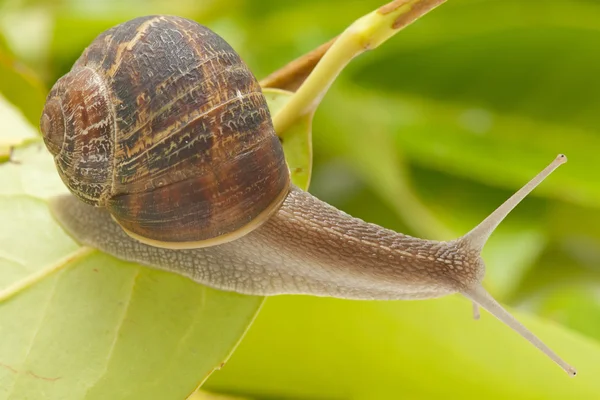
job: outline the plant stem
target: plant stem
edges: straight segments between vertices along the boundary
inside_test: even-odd
[[[312,72],[306,79],[292,98],[273,118],[275,130],[280,135],[286,131],[298,118],[314,112],[330,86],[345,67],[353,58],[368,50],[376,48],[400,30],[431,10],[447,0],[396,0],[358,19],[343,32],[325,53]]]
[[[260,81],[261,87],[285,90],[293,92],[297,90],[311,73],[321,59],[337,39],[336,37],[307,53],[290,62],[281,68]]]

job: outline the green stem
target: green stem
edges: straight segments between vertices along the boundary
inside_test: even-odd
[[[447,0],[396,0],[357,20],[345,30],[326,53],[309,76],[290,100],[273,118],[275,130],[280,135],[301,117],[314,112],[330,86],[345,67],[353,58],[368,50],[376,48],[400,30],[431,10]]]

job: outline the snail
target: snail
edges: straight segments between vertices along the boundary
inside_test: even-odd
[[[292,184],[282,148],[259,84],[235,51],[215,33],[191,20],[172,16],[146,16],[120,24],[99,35],[76,62],[70,72],[57,81],[48,96],[40,124],[46,146],[53,156],[59,174],[71,193],[51,200],[52,212],[65,231],[81,243],[123,259],[176,273],[211,287],[253,295],[302,294],[364,300],[428,299],[459,293],[486,309],[525,338],[573,376],[577,372],[498,304],[481,285],[486,267],[479,253],[496,226],[536,186],[566,159],[562,154],[479,225],[461,238],[450,241],[425,240],[398,233],[353,217],[316,198]]]

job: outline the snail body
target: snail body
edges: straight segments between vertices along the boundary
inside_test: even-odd
[[[458,291],[461,279],[451,274],[443,256],[444,245],[439,242],[426,241],[397,233],[352,217],[317,199],[294,185],[280,209],[260,227],[235,241],[215,246],[196,249],[168,249],[156,247],[134,240],[115,224],[106,209],[90,207],[71,196],[55,199],[52,212],[64,228],[81,242],[110,253],[119,258],[178,273],[200,283],[220,289],[253,295],[308,294],[365,300],[380,299],[420,299],[438,297]],[[477,268],[462,265],[465,277],[475,272]],[[435,248],[441,253],[436,265],[430,259]]]
[[[54,215],[67,232],[84,245],[96,248],[122,259],[177,273],[207,286],[254,295],[304,294],[366,300],[430,299],[458,292],[492,313],[531,342],[573,376],[576,372],[499,305],[481,286],[486,267],[480,255],[487,238],[508,213],[552,171],[567,160],[561,155],[467,235],[447,243],[415,238],[354,218],[292,185],[280,142],[274,130],[266,101],[255,78],[229,45],[206,27],[180,17],[152,16],[128,21],[101,34],[50,92],[40,123],[45,142],[54,159],[60,176],[73,194],[56,198],[51,204]]]

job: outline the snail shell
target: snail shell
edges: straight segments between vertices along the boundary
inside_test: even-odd
[[[266,101],[256,79],[234,50],[220,37],[206,27],[184,18],[169,16],[147,16],[123,23],[99,35],[76,62],[71,71],[59,80],[51,90],[41,119],[41,127],[46,144],[53,155],[60,175],[67,186],[77,197],[89,204],[105,207],[128,234],[141,241],[155,246],[177,248],[203,247],[234,240],[260,225],[278,209],[288,193],[290,181],[282,147],[274,131]]]

